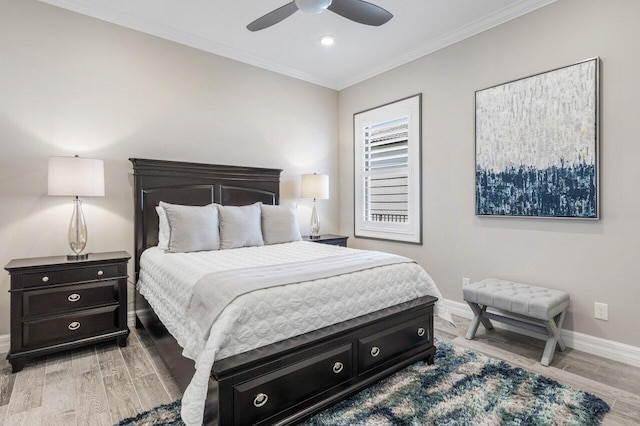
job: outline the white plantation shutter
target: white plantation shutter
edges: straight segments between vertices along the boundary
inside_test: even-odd
[[[369,237],[421,243],[420,180],[420,95],[414,97],[355,115],[354,122],[356,155],[355,162],[355,173],[356,179],[355,196],[356,228],[354,233],[356,237]]]
[[[364,142],[364,198],[365,218],[370,221],[385,222],[408,222],[408,162],[409,158],[408,139],[408,118],[404,117],[399,119],[373,125],[365,129]]]

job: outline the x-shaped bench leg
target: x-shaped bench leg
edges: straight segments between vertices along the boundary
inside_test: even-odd
[[[466,339],[470,340],[474,338],[480,323],[482,323],[487,330],[493,329],[493,326],[489,319],[482,315],[486,310],[488,306],[481,306],[475,303],[471,302],[467,302],[470,307],[474,313],[474,317],[472,321],[466,334]]]
[[[565,317],[566,311],[564,311],[548,321],[545,321],[545,326],[547,329],[548,335],[544,352],[542,357],[541,364],[545,366],[549,366],[554,354],[556,348],[556,344],[559,346],[561,351],[567,349],[560,333]]]

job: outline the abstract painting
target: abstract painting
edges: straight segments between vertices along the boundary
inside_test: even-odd
[[[598,166],[598,146],[599,58],[594,58],[579,63],[477,91],[475,96],[476,114],[476,215],[500,216],[599,219]]]

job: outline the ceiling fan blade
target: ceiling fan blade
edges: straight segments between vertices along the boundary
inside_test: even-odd
[[[390,12],[378,6],[362,0],[333,0],[332,4],[327,8],[331,11],[348,19],[365,25],[378,26],[382,25],[389,21],[393,16]]]
[[[269,27],[280,22],[295,13],[298,9],[294,1],[291,2],[257,19],[248,25],[247,24],[247,29],[251,31],[258,31]]]

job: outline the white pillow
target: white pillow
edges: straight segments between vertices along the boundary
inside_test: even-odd
[[[302,240],[297,220],[296,203],[278,206],[261,204],[262,234],[265,245],[276,244]]]
[[[219,206],[220,240],[220,248],[225,249],[254,246],[260,246],[264,245],[261,228],[261,213],[260,202],[255,204],[243,206]]]
[[[188,252],[214,250],[220,249],[220,237],[218,225],[218,209],[215,204],[211,204],[204,206],[195,206],[175,205],[162,202],[159,204],[165,211],[168,221],[170,229],[170,235],[167,249],[171,252]]]
[[[164,208],[157,206],[155,208],[159,218],[158,243],[158,248],[164,250],[169,250],[170,226]]]

